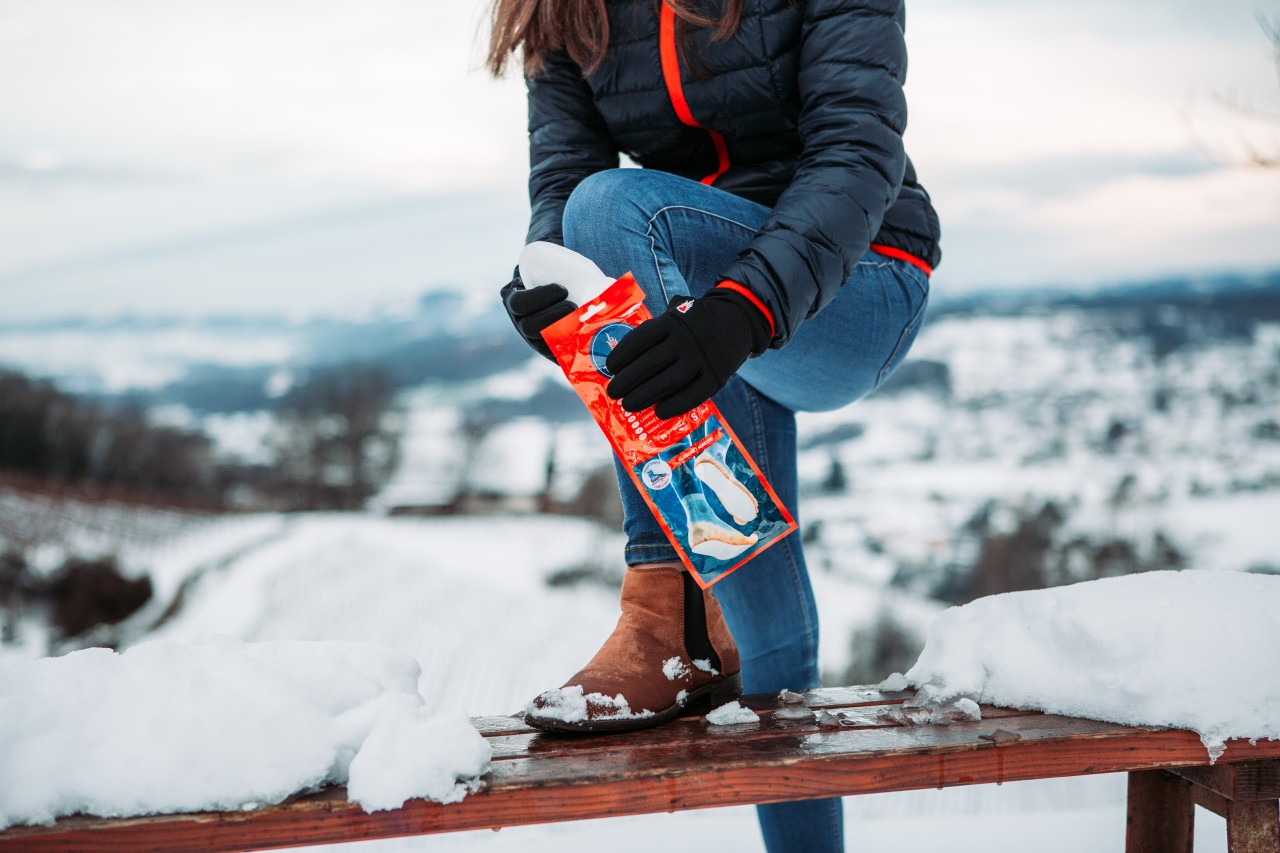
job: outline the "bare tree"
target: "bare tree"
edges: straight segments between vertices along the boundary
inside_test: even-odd
[[[450,512],[465,512],[478,495],[477,482],[483,446],[492,432],[499,424],[499,420],[493,411],[481,406],[467,409],[463,412],[457,430],[460,447],[457,458],[458,464],[454,490],[448,506]]]
[[[1280,113],[1255,107],[1250,101],[1235,94],[1214,91],[1209,94],[1211,106],[1229,115],[1231,127],[1229,138],[1210,141],[1196,124],[1194,103],[1188,107],[1185,116],[1189,131],[1196,146],[1217,161],[1231,165],[1256,168],[1280,169]],[[1271,20],[1259,10],[1256,19],[1270,45],[1278,82],[1280,82],[1280,14]]]
[[[394,407],[396,391],[392,376],[383,370],[355,363],[317,371],[281,399],[277,412],[279,428],[273,440],[279,471],[286,488],[295,492],[294,504],[303,509],[353,509],[361,507],[392,474],[400,459],[400,428]]]
[[[135,406],[111,406],[87,401],[61,391],[49,382],[30,379],[17,373],[0,370],[0,469],[19,471],[56,483],[74,483],[121,487],[173,498],[200,499],[214,503],[222,500],[210,440],[199,434],[150,424],[145,411]]]

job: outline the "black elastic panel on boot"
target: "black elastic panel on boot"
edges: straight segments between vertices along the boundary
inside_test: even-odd
[[[721,662],[708,636],[705,609],[702,590],[687,571],[681,571],[684,587],[684,642],[687,653],[691,660],[705,659],[710,661],[710,665],[718,672],[722,670]]]

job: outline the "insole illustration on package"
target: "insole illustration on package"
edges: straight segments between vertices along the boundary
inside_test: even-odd
[[[608,286],[599,296],[585,299],[577,310],[544,330],[543,336],[571,384],[587,406],[688,569],[703,588],[709,586],[795,530],[797,525],[713,403],[708,402],[677,418],[660,421],[651,409],[636,413],[627,412],[605,392],[610,378],[604,360],[625,334],[651,316],[644,303],[644,294],[629,273]]]

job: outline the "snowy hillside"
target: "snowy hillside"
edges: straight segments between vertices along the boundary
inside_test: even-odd
[[[1184,349],[1158,359],[1143,340],[1097,324],[1091,315],[1079,313],[1049,317],[944,319],[928,328],[912,351],[918,360],[942,366],[948,383],[874,396],[846,410],[802,419],[812,447],[803,456],[802,478],[817,492],[836,462],[847,478],[847,489],[834,497],[815,497],[808,518],[861,537],[863,553],[850,553],[848,541],[838,549],[816,548],[836,567],[861,572],[874,561],[885,575],[944,573],[974,559],[974,527],[1007,534],[1051,503],[1059,520],[1052,533],[1061,547],[1076,539],[1078,548],[1061,552],[1063,579],[1088,576],[1098,555],[1086,547],[1127,542],[1129,566],[1153,568],[1160,559],[1193,568],[1277,570],[1280,560],[1264,523],[1280,505],[1280,324],[1260,324],[1252,338]],[[824,435],[856,432],[859,437],[814,447]]]

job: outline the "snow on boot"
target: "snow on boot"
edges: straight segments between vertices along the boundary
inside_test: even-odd
[[[680,565],[660,564],[629,568],[624,575],[621,603],[622,613],[613,632],[591,661],[562,687],[542,693],[525,707],[525,722],[534,728],[569,733],[616,732],[650,727],[675,718],[687,707],[712,708],[736,698],[741,694],[740,658],[717,601],[709,591],[703,591]]]

